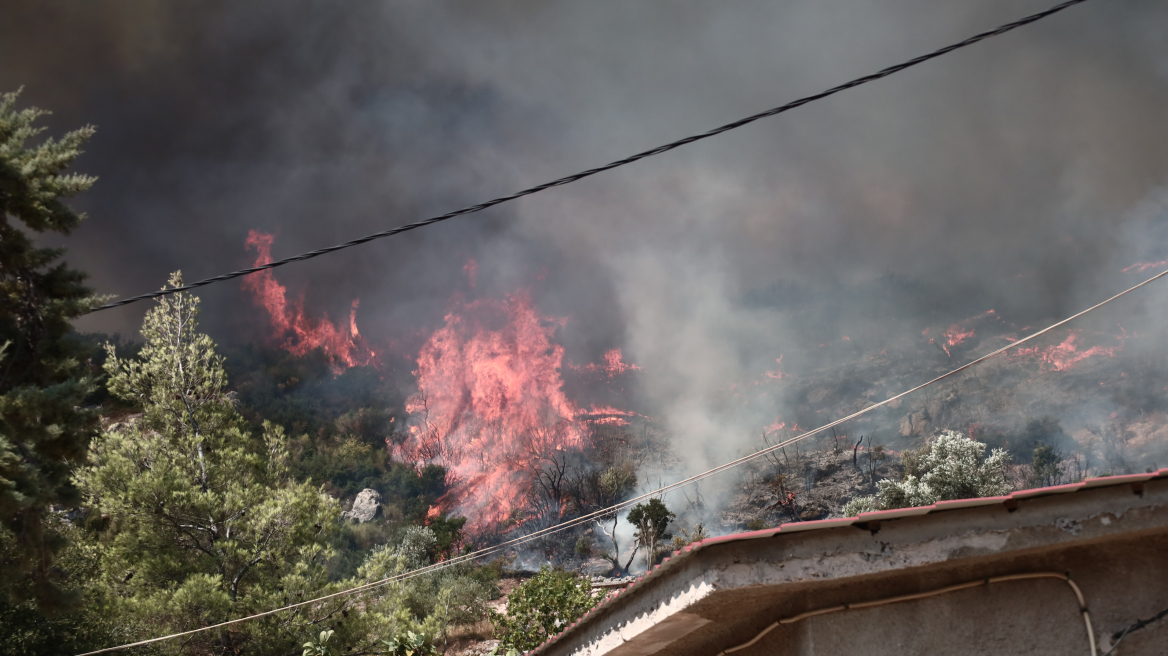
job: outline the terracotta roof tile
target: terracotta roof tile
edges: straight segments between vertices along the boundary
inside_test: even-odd
[[[927,506],[861,513],[858,517],[841,518],[789,523],[774,528],[715,537],[693,543],[675,552],[673,561],[667,558],[623,589],[619,589],[559,634],[550,637],[542,644],[527,654],[533,655],[558,641],[578,625],[598,615],[623,593],[627,594],[642,586],[643,582],[657,577],[680,561],[700,550],[711,546],[739,541],[773,537],[777,535],[824,529],[931,514],[937,512],[1004,503],[1019,500],[1075,492],[1086,489],[1144,482],[1153,479],[1168,478],[1168,468],[1163,468],[1154,472],[1128,475],[1092,478],[1076,483],[1017,491],[1003,496],[943,501]]]

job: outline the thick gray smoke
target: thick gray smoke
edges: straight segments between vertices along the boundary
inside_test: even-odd
[[[561,338],[574,362],[594,361],[613,346],[642,367],[635,402],[665,420],[690,468],[725,459],[786,408],[739,413],[731,390],[778,368],[793,372],[877,353],[887,345],[992,309],[1020,329],[1066,315],[1138,279],[1120,271],[1134,262],[1168,260],[1168,39],[1168,5],[1154,0],[1096,1],[943,59],[704,143],[478,215],[277,271],[277,277],[316,311],[343,318],[359,296],[362,333],[383,341],[434,329],[452,295],[467,291],[462,265],[478,261],[478,294],[498,296],[528,286],[543,313],[570,318]],[[435,214],[605,162],[826,88],[1047,7],[1049,0],[962,2],[606,2],[46,2],[7,2],[0,25],[0,88],[26,87],[24,102],[53,109],[55,130],[93,122],[100,131],[78,167],[102,179],[78,204],[91,218],[67,243],[72,263],[88,271],[99,291],[129,296],[159,287],[174,268],[196,279],[251,263],[242,245],[250,228],[276,233],[275,256],[308,250]],[[206,326],[222,341],[258,339],[267,321],[235,283],[204,292]],[[1117,315],[1141,321],[1144,349],[1161,348],[1167,292],[1159,288],[1114,308]],[[84,329],[134,333],[146,304],[85,318]]]

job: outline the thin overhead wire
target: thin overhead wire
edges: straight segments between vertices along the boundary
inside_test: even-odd
[[[1144,620],[1138,620],[1134,623],[1121,631],[1114,633],[1111,637],[1112,642],[1110,648],[1101,656],[1110,656],[1117,648],[1119,644],[1125,637],[1131,633],[1142,629],[1162,619],[1168,617],[1168,607],[1148,619]]]
[[[701,473],[611,506],[545,529],[438,563],[359,586],[294,604],[196,629],[85,653],[76,656],[92,656],[163,641],[221,628],[332,599],[355,594],[428,574],[469,561],[492,555],[511,547],[608,517],[633,504],[706,479],[845,423],[950,377],[1028,342],[1070,322],[1152,282],[1168,275],[1166,270],[1107,299],[1060,321],[980,357],[897,395],[790,439],[752,453]]]
[[[689,136],[643,152],[603,165],[474,205],[332,246],[201,280],[180,287],[168,288],[112,302],[90,309],[88,313],[119,307],[140,301],[198,288],[320,256],[427,226],[460,216],[476,213],[495,206],[556,187],[563,186],[597,174],[626,165],[745,126],[759,120],[780,114],[807,104],[888,76],[957,50],[1035,22],[1087,0],[1069,0],[1046,10],[971,37],[959,42],[835,87],[747,117],[697,135]]]

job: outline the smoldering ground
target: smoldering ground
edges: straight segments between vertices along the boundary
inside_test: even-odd
[[[497,296],[528,286],[541,312],[569,320],[559,336],[570,360],[589,363],[614,346],[642,367],[628,402],[660,418],[676,437],[675,448],[693,469],[746,448],[757,427],[795,411],[784,400],[741,410],[733,391],[781,365],[788,375],[870,355],[993,308],[1017,330],[1067,315],[1134,281],[1123,267],[1168,259],[1164,190],[1168,177],[1168,45],[1157,27],[1168,23],[1168,6],[1152,0],[1087,3],[1037,24],[901,74],[701,144],[487,212],[284,269],[276,275],[315,312],[341,318],[359,297],[362,334],[382,340],[435,329],[454,294]],[[71,263],[91,273],[96,290],[126,296],[154,289],[176,268],[197,279],[249,264],[243,243],[251,228],[276,234],[275,256],[291,254],[405,223],[591,166],[826,88],[1047,7],[1048,2],[899,2],[542,3],[518,1],[490,3],[138,2],[9,2],[0,25],[0,88],[25,87],[23,101],[54,110],[53,131],[93,122],[100,130],[77,167],[102,178],[77,204],[91,216],[67,243]],[[266,318],[234,283],[204,290],[204,325],[221,342],[265,338]],[[1143,337],[1126,342],[1124,357],[1139,358],[1162,349],[1166,290],[1155,288],[1114,308],[1098,329],[1131,319]],[[133,333],[144,304],[85,317],[81,329]],[[478,263],[477,287],[468,292],[463,267],[469,257]]]

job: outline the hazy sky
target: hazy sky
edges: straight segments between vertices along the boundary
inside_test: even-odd
[[[1134,262],[1168,259],[1168,4],[1154,0],[1092,1],[1037,24],[872,84],[703,143],[487,212],[279,270],[276,276],[316,311],[340,318],[359,296],[361,331],[375,340],[434,330],[455,294],[497,296],[526,287],[548,315],[570,318],[561,336],[571,359],[588,362],[616,345],[644,369],[643,392],[678,424],[702,433],[714,391],[763,372],[780,353],[795,367],[812,346],[848,335],[869,350],[896,332],[945,325],[992,307],[1020,325],[1063,316],[1137,279],[1119,270]],[[813,93],[1045,8],[1054,0],[723,1],[427,2],[29,1],[8,1],[0,27],[0,90],[25,86],[23,102],[51,109],[54,132],[92,122],[99,131],[77,168],[101,178],[77,203],[90,218],[66,243],[71,263],[89,272],[98,291],[126,296],[156,289],[175,268],[192,280],[248,265],[244,241],[250,229],[273,232],[277,257],[354,238],[568,174]],[[267,322],[234,282],[203,291],[205,325],[222,341],[258,339]],[[134,332],[147,303],[85,318],[82,329]],[[1168,294],[1155,291],[1125,310],[1161,312]],[[478,290],[469,290],[462,269],[469,257],[478,262]]]

